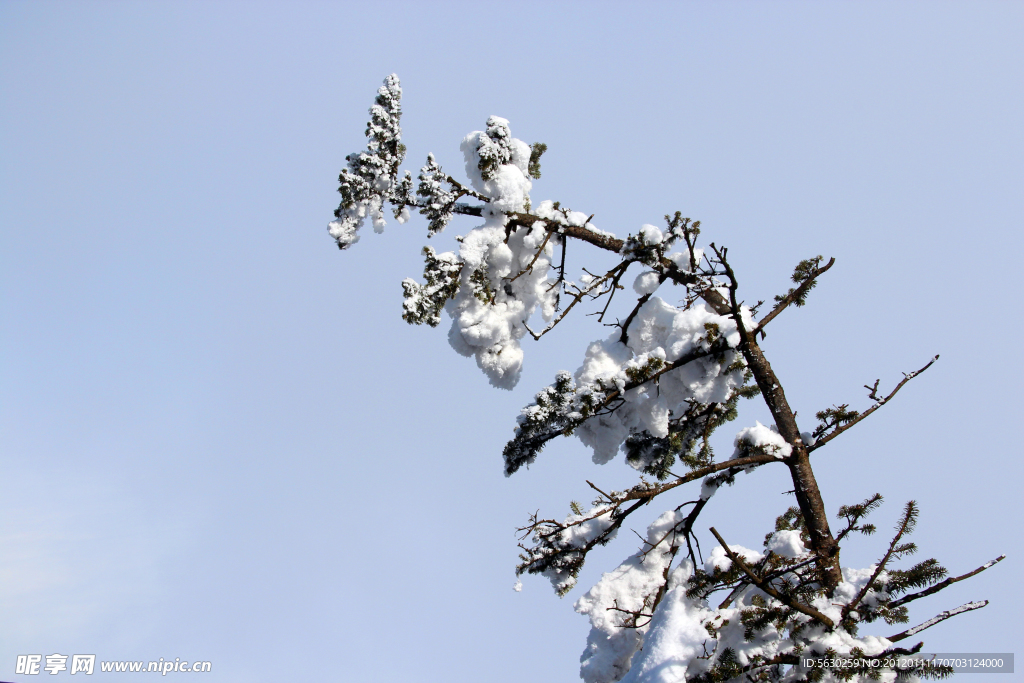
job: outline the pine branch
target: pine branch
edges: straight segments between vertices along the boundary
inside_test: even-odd
[[[859,528],[857,524],[862,518],[881,505],[884,497],[877,493],[860,504],[851,506],[842,506],[838,512],[837,517],[845,517],[848,523],[847,527],[840,532],[836,538],[837,542],[842,541],[851,531],[859,531],[866,535],[870,535],[874,533],[875,529],[874,525],[865,525]]]
[[[887,607],[894,608],[918,599],[938,592],[952,584],[969,578],[993,566],[1004,559],[1005,555],[1000,556],[976,569],[961,576],[949,578],[928,588],[917,593],[906,595],[898,599],[888,603]]]
[[[828,515],[809,460],[809,451],[802,440],[794,412],[788,402],[782,385],[757,343],[755,333],[744,329],[736,296],[738,285],[735,275],[727,260],[727,250],[717,248],[712,242],[711,247],[729,279],[730,300],[726,302],[722,295],[713,290],[701,293],[702,298],[721,315],[729,315],[733,317],[741,334],[741,343],[739,347],[781,435],[792,448],[792,453],[785,461],[790,470],[794,493],[808,528],[811,549],[817,557],[822,583],[827,595],[831,596],[843,579],[838,561],[839,547],[831,532],[828,522]]]
[[[637,489],[627,493],[623,500],[638,499],[649,501],[661,494],[678,486],[714,473],[731,468],[741,469],[753,465],[760,465],[772,462],[780,462],[772,455],[760,454],[758,455],[721,462],[691,472],[670,483],[652,486],[644,490]]]
[[[813,288],[816,284],[816,279],[822,274],[831,268],[835,261],[833,256],[825,266],[813,269],[807,277],[796,289],[792,290],[784,297],[779,302],[765,317],[760,320],[754,330],[755,333],[761,332],[766,325],[790,305],[795,302],[800,306],[809,290]]]
[[[915,501],[909,501],[905,507],[903,517],[891,542],[885,554],[876,567],[870,578],[853,599],[843,607],[842,614],[844,623],[848,616],[857,606],[871,588],[892,557],[904,553],[906,546],[896,546],[903,536],[912,533],[916,524],[918,510]]]

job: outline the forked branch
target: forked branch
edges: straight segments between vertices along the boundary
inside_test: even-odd
[[[876,401],[871,407],[844,424],[838,424],[829,432],[817,438],[814,444],[808,447],[808,452],[814,451],[828,443],[840,434],[851,428],[889,402],[904,385],[928,369],[940,358],[938,354],[924,366],[918,370],[905,374],[903,378],[889,394],[883,398],[877,395],[878,380],[873,386],[866,386],[870,392],[868,397]]]

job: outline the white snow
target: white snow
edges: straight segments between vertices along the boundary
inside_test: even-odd
[[[741,430],[736,436],[734,442],[736,449],[733,455],[733,459],[744,457],[751,454],[751,451],[759,451],[773,456],[778,459],[784,459],[792,454],[792,447],[778,432],[775,426],[767,427],[759,422],[755,422],[755,426]]]
[[[641,296],[653,293],[661,284],[658,272],[653,271],[644,271],[637,276],[632,287],[636,293]]]
[[[781,530],[774,533],[766,548],[766,549],[784,557],[791,558],[797,558],[809,552],[801,539],[799,530]]]
[[[709,327],[716,328],[729,344],[738,344],[739,338],[734,320],[717,315],[701,302],[683,310],[653,295],[641,308],[629,327],[627,343],[623,344],[617,332],[607,339],[590,343],[583,364],[574,375],[578,386],[601,382],[605,387],[617,387],[621,392],[629,382],[626,369],[642,367],[653,358],[670,364],[688,353],[708,349]],[[594,463],[610,462],[630,432],[646,429],[656,436],[667,436],[670,416],[686,411],[690,400],[706,403],[726,401],[733,390],[742,384],[742,370],[724,371],[738,356],[727,350],[724,365],[705,357],[668,371],[660,376],[656,387],[653,382],[629,391],[623,395],[627,403],[611,413],[590,419],[575,431],[582,442],[593,450]]]
[[[599,582],[574,604],[578,613],[588,616],[592,626],[585,651],[581,657],[581,676],[586,683],[611,683],[620,679],[630,667],[630,660],[643,641],[647,628],[645,617],[639,620],[640,628],[622,628],[623,619],[629,616],[623,610],[649,613],[649,606],[645,608],[644,599],[651,599],[664,581],[665,572],[671,559],[670,549],[673,539],[672,529],[686,517],[682,513],[670,511],[663,514],[648,528],[645,549],[635,553],[612,572],[605,573]]]
[[[686,581],[680,581],[680,585],[668,591],[653,618],[643,645],[643,650],[635,656],[630,670],[621,680],[625,683],[684,683],[687,670],[692,662],[704,654],[704,645],[708,643],[710,636],[703,623],[713,614],[705,605],[686,597]],[[692,570],[687,561],[682,564],[684,576],[688,577]]]
[[[475,131],[466,136],[461,146],[464,155],[466,171],[472,186],[476,191],[491,199],[491,207],[498,211],[511,212],[524,210],[532,184],[528,174],[528,166],[531,152],[529,145],[522,141],[512,138],[507,119],[492,115],[487,121],[487,131]],[[497,160],[497,167],[492,177],[485,179],[480,168],[482,158]]]
[[[711,574],[716,568],[723,571],[728,571],[732,565],[732,561],[722,546],[716,546],[706,560],[704,566],[704,570]],[[764,555],[758,551],[746,548],[740,545],[729,544],[729,549],[736,555],[742,558],[745,563],[749,566],[760,561]]]

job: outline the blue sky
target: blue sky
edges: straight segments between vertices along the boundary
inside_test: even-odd
[[[504,479],[499,456],[519,410],[560,369],[576,369],[587,343],[606,334],[588,318],[526,346],[524,377],[514,392],[493,391],[473,363],[449,350],[444,332],[402,322],[400,280],[421,274],[426,229],[420,217],[339,253],[326,233],[343,156],[362,147],[367,108],[384,75],[397,71],[405,88],[403,129],[414,173],[431,151],[450,172],[462,167],[459,141],[494,113],[509,119],[514,136],[550,145],[532,198],[559,200],[621,236],[676,210],[701,220],[707,240],[729,246],[745,298],[754,302],[785,290],[795,262],[818,253],[838,260],[804,307],[775,321],[764,346],[794,405],[805,416],[837,402],[866,408],[865,382],[890,386],[938,352],[943,358],[887,407],[814,457],[820,486],[831,510],[881,491],[889,501],[874,521],[887,531],[908,498],[922,505],[916,542],[958,575],[1004,552],[1005,563],[918,605],[913,622],[973,599],[993,604],[924,633],[929,650],[1008,653],[1022,643],[1020,383],[1021,228],[1024,211],[1024,7],[1019,3],[664,3],[434,4],[304,3],[4,3],[0,5],[0,453],[0,679],[15,680],[16,654],[95,653],[100,660],[212,660],[211,681],[269,681],[287,677],[395,681],[575,679],[588,624],[571,610],[574,598],[636,548],[626,534],[589,561],[576,591],[561,601],[536,577],[514,594],[515,529],[534,510],[561,516],[572,499],[587,500],[586,478],[612,487],[632,481],[621,461],[598,468],[576,440],[550,446],[532,469]],[[719,495],[702,516],[733,542],[755,547],[790,501],[785,472],[760,472]],[[844,547],[844,564],[866,566],[883,550],[882,535]],[[731,432],[767,416],[750,402]],[[473,224],[451,225],[440,247]],[[574,268],[594,262],[580,249]]]

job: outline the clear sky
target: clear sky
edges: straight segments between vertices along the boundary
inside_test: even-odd
[[[524,376],[515,392],[493,390],[471,361],[450,351],[444,332],[402,322],[400,279],[421,274],[426,228],[420,217],[339,253],[327,234],[344,154],[362,148],[367,109],[383,77],[395,71],[402,77],[407,168],[415,173],[430,151],[451,173],[461,169],[460,140],[495,114],[509,118],[514,136],[550,145],[532,198],[559,200],[621,236],[676,210],[702,221],[706,239],[728,246],[748,302],[784,292],[796,261],[819,254],[838,259],[805,306],[775,321],[763,346],[801,417],[838,402],[866,408],[865,383],[890,386],[938,352],[943,358],[884,409],[814,457],[829,510],[882,492],[889,501],[874,520],[887,533],[906,499],[920,501],[917,543],[958,575],[1004,552],[1009,560],[916,606],[913,623],[973,599],[993,603],[924,633],[927,648],[947,652],[1019,652],[1022,614],[1021,269],[1024,175],[1024,5],[1018,2],[614,3],[411,3],[18,2],[0,1],[0,653],[0,680],[15,681],[16,654],[93,653],[101,660],[208,659],[214,666],[204,680],[478,681],[575,680],[588,624],[571,610],[574,599],[638,545],[629,532],[590,559],[575,592],[560,600],[535,576],[514,593],[515,529],[533,511],[563,516],[571,499],[589,500],[585,479],[613,487],[633,480],[621,460],[599,468],[576,440],[550,446],[534,467],[505,480],[500,455],[517,413],[559,369],[575,370],[587,342],[607,334],[589,318],[527,345]],[[764,471],[719,494],[701,517],[732,541],[755,548],[790,501],[785,473]],[[883,552],[884,533],[844,547],[844,564],[864,567]],[[441,249],[475,225],[464,218],[438,240]],[[730,433],[767,416],[751,402]],[[572,269],[591,262],[580,248]]]

